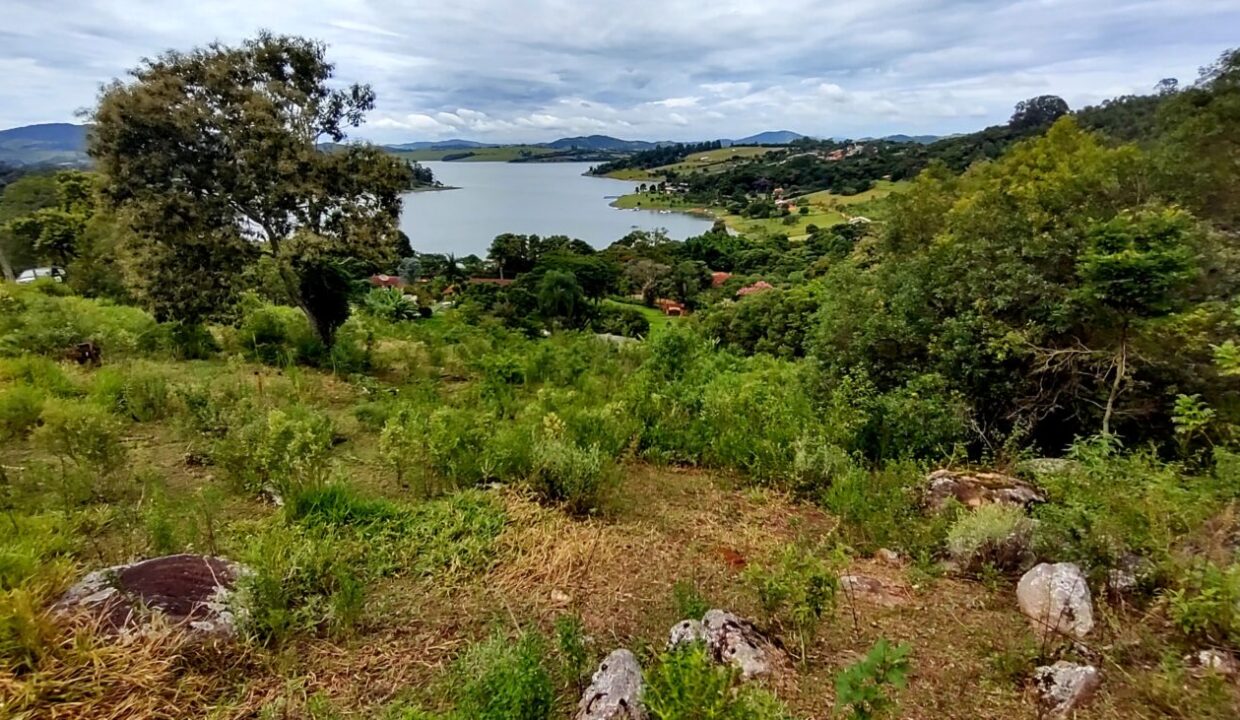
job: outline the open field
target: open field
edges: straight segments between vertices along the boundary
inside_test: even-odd
[[[784,148],[739,146],[691,154],[679,163],[659,167],[649,171],[651,175],[659,176],[668,171],[675,171],[681,173],[691,173],[697,171],[710,173],[724,170],[731,164],[740,160],[761,156],[773,151]]]
[[[650,333],[653,335],[679,321],[681,318],[669,317],[656,308],[652,308],[642,304],[623,302],[609,299],[602,301],[611,306],[636,309],[646,318],[650,325]]]

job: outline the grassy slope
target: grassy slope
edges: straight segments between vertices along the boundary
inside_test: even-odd
[[[781,148],[763,147],[734,147],[691,154],[680,162],[647,170],[637,169],[626,169],[609,173],[605,176],[616,179],[642,181],[660,181],[668,170],[686,173],[697,171],[710,173],[723,171],[733,159],[741,159],[759,156]]]
[[[613,300],[607,299],[602,302],[612,306],[624,308],[629,308],[637,310],[645,316],[650,325],[652,335],[670,326],[673,322],[678,322],[678,318],[669,317],[657,309],[638,304],[617,302]]]
[[[374,718],[396,697],[436,706],[445,694],[444,672],[456,656],[497,627],[550,628],[555,617],[572,611],[583,618],[595,659],[617,647],[630,647],[643,658],[659,651],[677,617],[671,588],[678,579],[694,583],[711,604],[760,618],[760,610],[739,576],[748,564],[766,562],[785,542],[830,540],[837,523],[822,511],[765,488],[742,488],[728,475],[630,463],[604,517],[577,521],[509,492],[495,490],[509,517],[493,567],[484,576],[443,583],[402,576],[383,580],[368,599],[359,630],[345,636],[300,637],[282,651],[236,650],[225,653],[231,674],[211,668],[215,655],[197,655],[198,661],[139,678],[104,670],[93,676],[110,693],[82,704],[80,717],[97,716],[127,694],[141,697],[144,710],[124,717],[202,716],[210,705],[218,718],[253,717],[263,708],[285,713],[260,717],[318,717],[326,705],[345,717]],[[1010,583],[983,584],[939,577],[858,557],[847,571],[881,579],[893,592],[890,604],[863,596],[843,597],[809,650],[808,663],[770,683],[799,717],[818,718],[834,703],[832,677],[882,637],[913,643],[915,672],[900,699],[899,718],[1034,718],[1031,700],[1004,668],[1029,652],[1030,631],[1017,610]],[[350,483],[374,494],[408,500],[408,495],[375,459],[376,434],[354,421],[352,410],[365,397],[358,389],[324,372],[299,370],[291,375],[257,365],[217,362],[155,364],[172,377],[245,382],[262,396],[294,396],[326,410],[338,422],[344,441],[333,451]],[[213,469],[185,462],[186,439],[168,422],[134,424],[127,433],[134,466],[167,479],[168,504],[191,502],[202,489],[218,485]],[[1150,704],[1154,662],[1148,671],[1130,667],[1108,673],[1098,701],[1079,718],[1153,718],[1164,714]],[[218,512],[221,542],[279,510],[258,500],[230,494]],[[1143,631],[1139,616],[1108,616],[1097,642],[1115,646],[1137,641]],[[140,545],[103,527],[95,541],[111,563],[141,552]],[[13,442],[0,448],[0,462],[25,466],[39,457],[28,444]],[[158,647],[132,647],[124,652],[158,655]],[[568,701],[555,718],[569,718]]]

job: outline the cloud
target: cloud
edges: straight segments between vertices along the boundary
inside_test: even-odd
[[[463,136],[490,141],[546,141],[560,134],[606,133],[626,137],[687,140],[740,136],[764,130],[785,128],[822,136],[961,132],[1006,119],[1017,101],[1039,93],[1058,93],[1076,108],[1118,94],[1148,91],[1160,77],[1194,78],[1197,68],[1237,41],[1231,29],[1240,26],[1240,0],[838,0],[787,0],[777,6],[755,0],[636,0],[603,2],[462,0],[451,3],[409,3],[375,0],[216,0],[211,3],[164,0],[7,0],[0,47],[0,127],[74,119],[74,110],[91,105],[101,83],[122,76],[143,57],[215,41],[235,43],[261,28],[325,40],[340,82],[371,82],[379,105],[357,136],[389,143]]]

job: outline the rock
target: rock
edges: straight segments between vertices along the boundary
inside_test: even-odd
[[[683,645],[707,641],[707,636],[705,628],[701,621],[688,619],[676,624],[670,631],[667,649],[670,650]]]
[[[1220,651],[1212,649],[1205,649],[1184,658],[1190,665],[1201,672],[1200,674],[1212,673],[1225,678],[1232,678],[1240,673],[1240,664],[1232,656]]]
[[[1059,661],[1050,666],[1041,666],[1036,669],[1034,675],[1040,703],[1052,717],[1063,717],[1089,703],[1101,685],[1101,677],[1096,668],[1088,665],[1080,665],[1065,661]]]
[[[907,594],[904,589],[899,586],[877,578],[863,575],[845,575],[840,577],[840,588],[849,597],[863,600],[887,607],[892,607],[904,604],[907,600]]]
[[[1041,563],[1022,575],[1017,587],[1017,598],[1021,611],[1032,620],[1039,635],[1044,637],[1050,634],[1061,634],[1079,640],[1086,636],[1093,628],[1092,597],[1086,580],[1077,565],[1070,563]]]
[[[572,601],[572,597],[564,591],[557,589],[553,589],[550,593],[550,599],[553,604],[558,607],[564,607],[570,605]]]
[[[1108,571],[1107,578],[1107,589],[1111,592],[1117,594],[1129,593],[1137,589],[1150,574],[1151,566],[1147,560],[1135,554],[1127,553],[1119,560],[1116,566]]]
[[[641,700],[643,686],[641,669],[634,655],[628,649],[617,649],[607,656],[592,677],[591,683],[581,698],[575,720],[646,720],[647,714]]]
[[[875,559],[891,567],[899,568],[903,566],[903,561],[900,555],[895,551],[885,548],[881,548],[875,552]]]
[[[702,621],[709,651],[716,661],[733,665],[741,670],[742,678],[747,680],[756,677],[769,674],[782,658],[782,652],[763,636],[752,623],[724,610],[714,609],[706,613]]]
[[[235,610],[231,607],[236,580],[249,571],[242,566],[222,558],[182,553],[93,571],[68,590],[55,604],[54,609],[63,614],[84,613],[98,619],[103,627],[116,631],[129,630],[146,626],[158,615],[177,625],[181,625],[203,635],[232,635],[235,631]]]
[[[972,509],[988,503],[999,503],[1024,506],[1045,502],[1045,495],[1033,485],[1017,478],[999,473],[979,472],[973,473],[941,469],[931,473],[926,479],[925,505],[935,511],[941,510],[953,499]]]

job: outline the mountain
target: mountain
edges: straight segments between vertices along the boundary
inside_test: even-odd
[[[86,152],[86,139],[88,126],[63,123],[55,123],[19,127],[0,131],[0,162],[22,165],[50,164],[63,165],[81,165],[90,162]]]
[[[598,135],[563,138],[541,145],[555,149],[572,149],[622,151],[637,151],[650,149],[666,143],[643,141],[624,140],[608,136]]]
[[[466,149],[488,147],[495,147],[496,145],[461,139],[450,139],[450,140],[427,142],[427,141],[390,145],[384,146],[391,149],[411,151],[416,150]]]
[[[912,136],[904,134],[897,134],[883,137],[882,140],[901,143],[929,144],[941,139],[941,136],[927,135]]]
[[[807,137],[807,136],[794,132],[786,130],[779,131],[769,131],[760,133],[731,141],[731,144],[738,145],[779,145],[788,144],[796,140]]]

